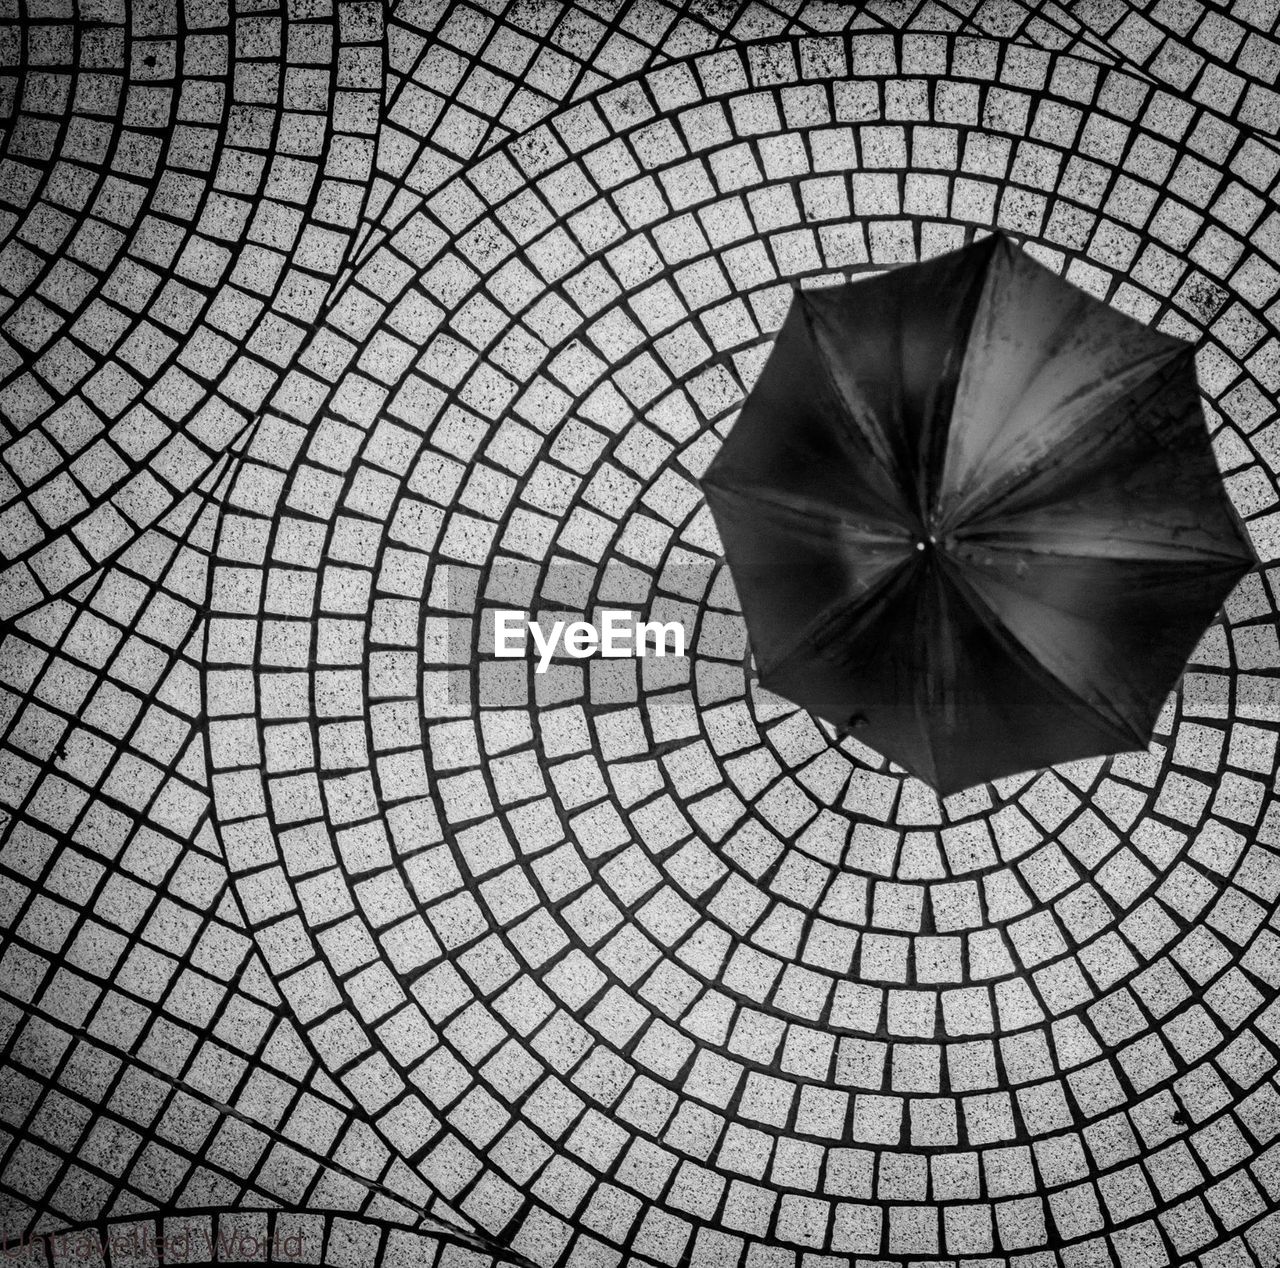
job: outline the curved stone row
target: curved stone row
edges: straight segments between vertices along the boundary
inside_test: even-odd
[[[1,524],[9,566],[0,574],[0,615],[9,619],[64,591],[115,555],[205,476],[267,399],[318,312],[345,256],[362,207],[372,159],[380,69],[381,14],[373,4],[344,0],[336,16],[253,9],[229,22],[225,11],[184,13],[179,34],[177,10],[140,9],[125,75],[122,52],[113,52],[83,104],[77,95],[67,131],[97,138],[103,151],[61,145],[58,162],[34,115],[22,115],[10,134],[7,161],[14,184],[30,191],[6,250],[17,276],[12,309],[0,323],[11,351],[0,382],[0,405],[18,432],[4,443]],[[111,28],[87,27],[84,40],[96,40]],[[48,28],[68,37],[74,23]],[[116,171],[102,170],[109,148]]]
[[[1143,2],[1132,6],[1104,5],[1082,15],[1086,26],[1149,75],[1192,100],[1250,128],[1262,139],[1273,139],[1280,128],[1280,95],[1274,90],[1280,70],[1280,45],[1274,37],[1274,17],[1261,5],[1239,5],[1228,13],[1198,2],[1174,6]]]
[[[307,1263],[342,1268],[362,1264],[377,1268],[411,1261],[427,1268],[459,1268],[466,1264],[514,1262],[477,1255],[471,1247],[426,1230],[398,1224],[386,1217],[248,1205],[236,1210],[197,1206],[182,1208],[163,1206],[157,1211],[86,1222],[41,1234],[20,1249],[30,1264],[52,1264],[69,1258],[88,1259],[109,1268],[149,1261],[198,1265],[234,1262],[273,1264]]]
[[[509,1179],[504,1180],[496,1172],[476,1170],[475,1152],[460,1141],[483,1141],[495,1124],[507,1121],[493,1109],[493,1093],[483,1093],[478,1086],[451,1109],[452,1098],[435,1103],[438,1110],[447,1110],[450,1126],[459,1134],[446,1131],[424,1162],[432,1178],[444,1191],[462,1193],[462,1206],[490,1228],[503,1226],[495,1221],[514,1221],[520,1207],[509,1180],[519,1180],[523,1164],[516,1164],[510,1155],[515,1139],[526,1140],[530,1121],[545,1143],[563,1136],[568,1127],[545,1122],[547,1111],[519,1080],[531,1076],[528,1051],[513,1037],[521,1033],[521,1027],[540,1027],[531,1046],[545,1060],[566,1059],[572,1065],[581,1055],[569,1057],[580,1044],[585,1048],[589,1038],[602,1041],[606,1055],[594,1059],[588,1056],[574,1073],[579,1090],[610,1107],[626,1086],[629,1089],[620,1104],[629,1108],[615,1110],[614,1127],[619,1115],[630,1124],[636,1121],[633,1143],[627,1147],[626,1159],[638,1159],[630,1164],[627,1175],[635,1176],[639,1158],[647,1154],[645,1146],[648,1134],[664,1130],[663,1141],[685,1153],[687,1164],[710,1159],[708,1137],[714,1141],[720,1130],[715,1112],[709,1111],[705,1089],[697,1099],[682,1101],[665,1091],[661,1080],[655,1081],[648,1073],[634,1076],[635,1067],[622,1057],[635,1044],[635,1054],[652,1034],[647,1069],[671,1081],[690,1060],[689,1049],[681,1056],[680,1043],[666,1037],[670,1025],[664,1030],[655,1017],[635,1020],[641,1013],[648,1014],[648,1009],[627,1003],[627,994],[616,986],[606,989],[607,976],[578,947],[594,948],[596,940],[591,936],[602,920],[608,926],[610,900],[602,889],[588,891],[589,902],[582,902],[574,915],[577,922],[566,916],[559,932],[539,912],[548,908],[567,913],[578,897],[572,888],[552,898],[540,877],[541,899],[525,930],[523,945],[514,938],[497,939],[487,933],[481,910],[462,882],[462,867],[472,874],[482,900],[519,916],[531,909],[537,892],[525,882],[526,896],[510,884],[500,887],[498,880],[485,881],[491,866],[500,867],[512,854],[513,843],[505,839],[507,834],[485,828],[488,812],[497,789],[496,762],[485,763],[488,774],[482,776],[477,737],[446,721],[440,723],[439,741],[423,735],[424,745],[417,744],[416,715],[419,689],[425,696],[428,718],[449,712],[447,692],[441,690],[439,671],[419,688],[414,675],[397,669],[393,656],[404,660],[406,651],[366,653],[361,649],[366,630],[380,645],[406,649],[411,655],[420,636],[432,664],[432,649],[448,652],[448,630],[439,624],[449,620],[449,593],[445,586],[435,583],[426,560],[442,556],[456,561],[455,567],[463,568],[483,561],[488,555],[486,528],[495,507],[510,498],[516,475],[526,475],[525,468],[501,475],[474,466],[467,471],[462,460],[469,458],[484,434],[479,422],[468,422],[467,411],[487,411],[498,420],[507,398],[509,374],[527,382],[532,365],[523,368],[499,358],[521,356],[518,340],[501,341],[504,324],[491,318],[487,323],[474,283],[467,280],[470,262],[460,257],[433,262],[424,221],[415,245],[436,300],[452,304],[454,329],[466,330],[462,339],[436,334],[437,344],[428,346],[435,352],[434,366],[446,365],[446,351],[453,357],[460,382],[468,366],[476,361],[465,359],[466,340],[491,339],[497,349],[451,399],[448,390],[455,385],[443,380],[435,389],[415,379],[410,399],[418,410],[427,407],[439,413],[437,453],[416,469],[423,474],[409,473],[415,442],[400,424],[411,422],[412,408],[401,398],[388,407],[396,421],[384,417],[374,426],[377,404],[365,406],[371,434],[360,471],[343,479],[335,472],[325,474],[319,465],[300,468],[290,482],[290,506],[261,541],[275,560],[265,592],[266,612],[260,625],[228,614],[225,623],[211,627],[211,643],[208,649],[215,710],[228,695],[219,695],[220,687],[241,692],[249,685],[244,672],[233,665],[255,663],[262,675],[261,730],[258,734],[269,770],[281,771],[270,787],[272,809],[286,873],[279,873],[271,865],[272,851],[251,819],[233,824],[232,820],[243,819],[262,795],[253,791],[254,781],[244,773],[226,773],[225,785],[228,797],[221,807],[225,839],[244,843],[243,864],[248,873],[241,884],[258,906],[251,911],[251,920],[261,921],[264,945],[274,946],[282,957],[275,968],[286,973],[281,982],[286,995],[305,991],[308,1000],[328,995],[328,1005],[317,1013],[317,1028],[338,1044],[338,1068],[345,1075],[348,1087],[359,1087],[357,1094],[367,1104],[383,1106],[405,1086],[377,1050],[385,1044],[402,1042],[389,1036],[410,1034],[421,1028],[421,1012],[408,1000],[397,980],[405,983],[433,1023],[452,1022],[444,1026],[441,1045],[391,1050],[393,1064],[399,1064],[397,1052],[422,1052],[421,1073],[410,1081],[417,1082],[431,1099],[442,1069],[471,1067],[494,1051],[504,1055],[502,1067],[495,1066],[489,1085],[500,1097],[529,1096],[528,1114],[522,1113],[523,1121],[500,1138],[498,1166]],[[571,342],[572,324],[557,331],[562,348],[558,390],[563,398],[548,407],[552,412],[540,419],[526,414],[522,424],[513,424],[509,416],[505,428],[505,453],[519,453],[517,425],[530,436],[522,464],[526,469],[537,451],[539,430],[552,433],[549,449],[562,442],[562,453],[573,453],[576,446],[584,474],[598,472],[601,452],[612,444],[598,429],[610,421],[609,402],[601,400],[618,371],[605,376],[602,365]],[[1150,1124],[1143,1137],[1149,1148],[1164,1144],[1170,1130],[1177,1135],[1173,1116],[1184,1113],[1179,1104],[1191,1105],[1198,1118],[1217,1114],[1225,1102],[1215,1103],[1214,1082],[1222,1086],[1215,1068],[1199,1058],[1215,1047],[1216,1040],[1204,1047],[1203,1014],[1210,1028],[1215,1025],[1204,1013],[1188,1009],[1184,1026],[1194,1032],[1178,1050],[1178,1062],[1161,1079],[1180,1076],[1180,1103],[1170,1100],[1164,1090],[1152,1096],[1150,1112],[1164,1113],[1164,1122]],[[551,781],[559,798],[561,814],[541,815],[541,822],[536,815],[525,820],[534,834],[521,852],[544,850],[549,861],[567,820],[571,838],[590,843],[595,833],[605,842],[602,855],[617,852],[609,848],[606,824],[574,825],[572,814],[584,806],[607,805],[598,800],[609,784],[593,773],[590,755],[563,762],[563,782],[556,781],[557,764],[552,766]],[[1088,1026],[1062,1026],[1055,1032],[1060,1066],[1085,1065],[1078,1078],[1065,1080],[1072,1086],[1072,1101],[1086,1118],[1115,1110],[1115,1068],[1102,1056]],[[800,1126],[793,1113],[806,1113],[808,1124],[821,1121],[821,1110],[778,1110],[776,1100],[785,1081],[757,1072],[751,1094],[734,1086],[712,1093],[746,1120],[734,1129],[747,1130],[746,1122],[786,1128],[789,1138],[807,1146],[810,1158],[817,1143],[810,1138],[823,1136]],[[922,1230],[928,1215],[906,1206],[891,1217],[882,1243],[879,1222],[854,1235],[839,1232],[832,1226],[831,1241],[826,1241],[825,1221],[819,1245],[833,1249],[873,1252],[885,1247],[890,1253],[928,1253],[928,1236]],[[984,1133],[994,1132],[984,1143],[996,1142],[1020,1126],[1010,1117],[1014,1113],[1012,1101],[1006,1092],[974,1097],[972,1115],[965,1115],[966,1142],[983,1143]],[[757,1221],[748,1230],[758,1236],[801,1245],[811,1244],[794,1231],[817,1219],[819,1212],[800,1203],[806,1184],[798,1179],[793,1186],[798,1192],[783,1202],[775,1224]],[[616,1184],[593,1188],[581,1218],[585,1227],[619,1236],[623,1226],[609,1221],[623,1220],[629,1229],[635,1216],[629,1222],[623,1218],[637,1198],[620,1197]],[[476,250],[490,249],[493,235],[487,241],[478,230],[469,229],[464,190],[447,187],[429,206],[452,233],[472,232]],[[891,1125],[878,1128],[884,1138],[865,1142],[898,1145],[904,1131],[900,1120],[895,1125],[893,1097],[878,1075],[863,1100],[872,1123],[878,1118]],[[570,1134],[568,1148],[577,1158],[589,1161],[604,1158],[598,1138],[603,1131],[608,1136],[602,1115],[592,1108],[581,1109],[577,1125]],[[501,711],[493,715],[493,733],[483,735],[483,743],[491,754],[521,747],[534,739],[535,731],[530,723],[521,723],[518,715],[504,720]],[[257,531],[246,521],[223,525],[223,556],[227,563],[226,580],[240,591],[252,580],[237,542],[241,535]],[[1002,1244],[1007,1251],[1034,1243],[1039,1198],[1032,1198],[1024,1213],[1006,1218],[1007,1229],[998,1222]],[[563,713],[563,724],[555,727],[554,743],[569,746],[555,752],[554,757],[588,752],[589,736],[573,720],[571,707],[539,713],[539,721]],[[1119,764],[1111,781],[1119,792],[1127,786],[1140,798],[1153,797],[1149,790],[1160,770],[1148,764]],[[479,179],[495,183],[479,187],[483,202],[492,202],[521,188],[519,179],[508,173],[505,188],[502,164],[490,164]],[[746,1216],[730,1216],[730,1208],[756,1203],[766,1205],[764,1197],[755,1195],[766,1191],[744,1179],[733,1179],[729,1192],[739,1196],[723,1198],[725,1204],[718,1219],[746,1219]],[[644,481],[633,481],[635,488],[610,489],[607,481],[598,492],[606,500],[612,495],[627,521],[643,516],[651,524],[653,518],[636,509]],[[692,411],[687,416],[696,419],[690,432],[724,415],[733,407],[733,392],[726,396],[724,386],[707,385],[708,399],[713,404],[702,411],[700,424]],[[1134,1204],[1123,1196],[1128,1180],[1116,1180],[1113,1187],[1122,1195],[1107,1201],[1108,1219],[1115,1224],[1131,1223],[1138,1217]],[[1094,1229],[1081,1217],[1074,1224],[1070,1213],[1077,1196],[1054,1207],[1059,1234],[1064,1237],[1080,1236]],[[515,1031],[495,1022],[492,1009],[477,1003],[464,1010],[463,1001],[468,997],[458,970],[450,965],[455,960],[483,997],[494,995],[494,1007]],[[422,320],[422,300],[413,291],[406,294],[388,321],[390,330],[396,330],[398,321]],[[405,483],[411,488],[415,478],[420,480],[423,496],[415,499],[413,518],[404,515],[398,522],[394,490]],[[340,648],[334,667],[317,669],[314,688],[302,676],[308,657],[322,648]],[[1125,1152],[1105,1147],[1105,1131],[1093,1152],[1095,1166],[1115,1167],[1126,1175],[1133,1169],[1124,1165]],[[678,1226],[683,1222],[689,1237],[687,1214],[679,1180],[671,1191],[671,1201],[685,1216],[671,1216],[666,1241],[655,1242],[659,1247],[678,1241]],[[347,393],[338,412],[351,422],[350,404],[358,392],[370,393],[376,403],[387,394],[382,390],[348,380],[339,393]],[[526,199],[523,207],[509,207],[508,216],[530,233],[539,232],[537,205]],[[515,801],[527,800],[523,794],[533,787],[536,771],[526,761],[523,767],[512,764],[518,794]],[[427,616],[421,637],[411,600],[433,588],[433,613]],[[289,972],[306,961],[310,953],[305,943],[297,942],[303,926],[311,927],[327,971],[313,962]],[[318,632],[313,632],[311,620],[295,623],[287,618],[303,612],[316,612],[317,582],[308,578],[308,572],[318,572],[321,561],[327,561],[319,582]],[[593,557],[603,557],[614,531],[606,528],[603,538],[588,528],[580,539],[592,543]],[[572,699],[581,688],[551,685],[544,707]],[[562,885],[569,865],[571,850],[549,864],[546,874]],[[569,281],[552,276],[576,300],[598,293],[599,282],[583,279],[580,293],[569,290]],[[314,742],[317,738],[327,772],[323,788],[313,775],[299,774],[315,767]],[[272,432],[277,454],[294,434],[285,420],[277,420]],[[367,1040],[360,1038],[362,1028],[353,1008],[364,1016],[364,1022],[387,1036],[370,1049]],[[499,285],[518,288],[506,293],[519,295],[521,273],[509,261]],[[337,854],[324,844],[328,830],[318,834],[310,825],[322,813],[333,830]],[[415,905],[445,893],[430,913],[430,925],[412,915]],[[1219,1115],[1210,1125],[1217,1135],[1240,1131],[1233,1117]],[[421,746],[431,755],[435,778],[430,780],[413,756]],[[624,890],[637,886],[636,893],[644,895],[643,879],[627,876],[627,868],[619,869],[619,885]],[[1047,1103],[1030,1101],[1033,1120],[1054,1123]],[[704,1038],[704,1049],[713,1054],[725,1041],[727,1027]],[[928,1070],[903,1070],[903,1089],[922,1079],[929,1086]],[[343,870],[352,877],[356,909],[335,879]],[[843,1208],[836,1217],[841,1227],[872,1216]],[[914,1186],[885,1191],[923,1202],[927,1191]],[[400,911],[404,917],[385,933],[378,925],[386,910]],[[525,1052],[526,1075],[509,1082],[507,1066],[522,1062],[517,1053]],[[1159,972],[1148,981],[1158,1009],[1161,990],[1169,990],[1169,981],[1159,981]],[[615,98],[615,108],[644,109],[644,98]],[[1105,1046],[1115,1048],[1118,1035],[1126,1038],[1123,1021],[1110,1026],[1111,1038],[1104,1040]],[[443,941],[444,951],[436,963],[422,957],[424,949]],[[339,515],[331,532],[322,526],[339,500],[347,511]],[[441,839],[438,821],[441,811],[445,820],[445,845],[421,849],[421,843]],[[427,315],[425,333],[444,323],[438,312],[450,312],[447,306]],[[560,1009],[545,1020],[552,1005],[543,988],[553,982]],[[666,987],[669,1005],[680,998],[678,982],[653,987],[660,992]],[[467,610],[473,592],[460,591],[452,598],[455,607]],[[842,1125],[828,1134],[840,1136],[844,1119],[830,1117],[837,1102],[827,1100],[827,1124],[837,1121]],[[634,1180],[632,1188],[646,1198],[657,1198],[662,1189],[649,1193],[642,1179]],[[914,1141],[946,1147],[945,1112],[941,1120],[944,1135]],[[370,609],[369,581],[376,577],[380,607]],[[364,769],[370,768],[370,749],[377,757],[377,790]],[[1093,273],[1077,269],[1077,276],[1105,283],[1105,274],[1095,266]],[[556,508],[557,516],[572,524],[572,500]],[[817,261],[817,268],[848,267],[861,261]],[[544,309],[550,330],[557,330],[554,300]],[[694,553],[709,551],[714,542],[705,537],[693,542]],[[383,802],[396,803],[385,815],[386,828],[374,798],[379,794]],[[1198,825],[1204,808],[1182,810],[1190,818],[1181,821]],[[945,1186],[928,1193],[936,1201],[954,1200]],[[1056,1087],[1060,1079],[1050,1061],[1045,1089]],[[522,152],[527,163],[539,161],[535,141]],[[312,724],[305,724],[311,709],[305,693],[311,691],[318,711]],[[632,947],[623,947],[613,957],[627,967]],[[1270,855],[1260,850],[1253,860],[1266,872]],[[558,433],[554,430],[561,418],[576,412],[573,429],[566,423]],[[552,1090],[541,1094],[567,1105],[575,1102]],[[724,1161],[719,1164],[729,1175],[753,1175],[736,1171],[734,1162]],[[662,555],[634,556],[655,569]],[[1253,1139],[1266,1139],[1263,1125],[1257,1115],[1250,1119],[1259,1129]],[[461,639],[468,658],[474,634],[468,630]],[[285,874],[294,877],[296,898],[283,885]],[[904,1054],[924,1051],[920,1043],[902,1045]],[[952,1253],[969,1253],[983,1248],[948,1246]],[[532,974],[513,978],[523,967],[539,974],[536,987]],[[625,369],[625,361],[616,353],[607,363]],[[1022,1056],[1027,1071],[1043,1058]],[[554,1167],[554,1159],[565,1155],[551,1154],[552,1161],[546,1163],[558,1176],[565,1166]],[[328,425],[334,429],[333,436],[336,443],[342,435],[335,418]],[[1112,1135],[1117,1129],[1111,1112],[1104,1122]],[[758,340],[760,330],[750,325],[747,341]],[[1166,850],[1169,842],[1150,842],[1152,851]],[[893,250],[892,223],[888,223],[889,235],[881,238]],[[493,1030],[483,1041],[473,1037],[476,1030]],[[435,664],[448,667],[449,657],[436,654]],[[571,215],[574,204],[554,208],[563,215]],[[609,1068],[608,1048],[622,1065]],[[858,1132],[857,1102],[852,1109],[854,1134]],[[353,433],[347,441],[349,454],[359,442]],[[575,411],[566,390],[582,399]],[[965,1221],[955,1221],[957,1235],[962,1240]],[[1021,1031],[1029,1023],[1021,1018],[1010,1030]],[[549,734],[538,737],[546,757]],[[590,877],[591,860],[577,864]],[[1048,1127],[1049,1132],[1062,1132],[1062,1120]],[[380,962],[377,947],[382,941],[386,964]],[[411,1091],[397,1105],[418,1099]],[[713,1220],[713,1210],[698,1211],[705,1219]],[[395,737],[390,744],[378,744],[381,736]],[[538,1088],[561,1086],[554,1078]],[[314,442],[309,452],[313,458],[321,455]],[[550,229],[551,220],[543,213],[542,227]],[[544,148],[552,134],[538,135]],[[606,875],[608,861],[599,864],[600,875]],[[454,225],[449,222],[449,215],[465,217]],[[543,1003],[523,1004],[532,991],[534,1000]],[[331,985],[317,986],[317,983],[341,983],[336,992]],[[459,705],[455,712],[469,712],[469,705]],[[674,1048],[665,1054],[661,1051],[662,1042]],[[1146,942],[1152,955],[1159,943]],[[1007,790],[1010,798],[1019,791],[1015,785]],[[1220,1159],[1205,1145],[1216,1166]],[[669,426],[681,428],[680,415]],[[410,707],[397,706],[396,699],[409,702]],[[396,525],[394,529],[378,529],[379,524]],[[537,355],[553,364],[550,353]],[[534,508],[530,508],[529,522],[537,518]],[[1240,451],[1247,453],[1247,442],[1240,441]],[[1270,604],[1265,590],[1260,591],[1264,603]],[[1247,991],[1258,992],[1243,978]],[[1152,906],[1153,917],[1162,910],[1159,906]],[[731,616],[731,604],[724,604],[724,611]],[[370,913],[366,921],[358,913],[363,910]],[[744,1102],[757,1117],[743,1111]],[[568,321],[580,320],[570,310]],[[569,950],[567,938],[579,945]],[[369,697],[362,695],[366,678]],[[515,842],[522,842],[519,833],[512,833]],[[533,1193],[539,1196],[538,1182],[534,1182]],[[785,1191],[786,1180],[775,1180]],[[443,235],[436,235],[435,243],[443,243]],[[462,250],[466,252],[466,237],[462,236]],[[576,148],[581,149],[586,143],[579,139]],[[285,912],[298,911],[303,919]],[[576,800],[586,788],[585,800]],[[453,1098],[452,1087],[443,1096]],[[764,1179],[763,1167],[755,1179]],[[668,939],[678,935],[664,930]],[[895,256],[880,256],[886,263]],[[497,917],[497,924],[512,923]],[[978,1060],[978,1053],[963,1054]],[[343,458],[339,471],[351,458]],[[520,871],[510,867],[504,875]],[[1194,868],[1187,869],[1192,875],[1200,875]],[[639,398],[641,405],[653,396]],[[1086,779],[1086,789],[1096,775]],[[759,1063],[767,1067],[770,1056]],[[895,1232],[895,1222],[905,1231]],[[590,511],[599,520],[599,509]],[[552,959],[541,959],[549,950]],[[669,1128],[661,1127],[672,1116]],[[886,1157],[897,1150],[883,1150]],[[434,547],[439,554],[426,555]],[[565,698],[552,693],[566,691]],[[1136,786],[1121,780],[1137,780]],[[421,1031],[426,1038],[435,1032]],[[1055,1142],[1055,1149],[1068,1148]],[[658,467],[666,455],[652,465]],[[410,263],[419,258],[409,254]],[[527,301],[536,291],[523,297]]]
[[[21,1211],[74,1222],[162,1203],[310,1202],[359,1209],[372,1199],[368,1180],[380,1180],[421,1203],[430,1196],[399,1178],[390,1149],[371,1149],[368,1130],[307,1049],[247,936],[208,817],[202,740],[193,725],[200,712],[196,626],[214,517],[207,505],[202,515],[186,506],[146,532],[109,573],[26,619],[0,642],[0,673],[7,745],[0,767],[4,791],[5,946],[0,958],[6,1036],[5,1123],[14,1136],[0,1178],[9,1193],[6,1228],[15,1236]]]

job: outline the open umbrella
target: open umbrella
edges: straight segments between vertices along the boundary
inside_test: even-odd
[[[992,778],[1079,758],[1147,747],[1159,710],[1208,622],[1254,558],[1225,494],[1200,409],[1191,344],[1147,328],[1074,287],[997,234],[950,254],[847,285],[798,291],[761,376],[702,482],[741,602],[762,685],[856,735],[945,794]]]

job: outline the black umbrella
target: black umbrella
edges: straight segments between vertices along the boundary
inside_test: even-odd
[[[1254,558],[1226,497],[1201,415],[1191,345],[1147,328],[1066,282],[998,235],[947,255],[844,286],[798,291],[757,384],[702,483],[736,584],[762,684],[862,739],[945,794],[993,778],[1069,760],[1147,747],[1158,712],[1207,624]]]

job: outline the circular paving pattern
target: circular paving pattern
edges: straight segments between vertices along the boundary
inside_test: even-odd
[[[279,986],[342,1085],[463,1215],[535,1260],[628,1253],[674,1265],[690,1255],[802,1252],[913,1259],[1057,1250],[1067,1261],[1167,1262],[1221,1244],[1270,1209],[1263,1151],[1279,1130],[1269,994],[1280,982],[1280,940],[1268,926],[1280,890],[1279,821],[1270,796],[1277,741],[1275,603],[1266,569],[1245,579],[1201,644],[1148,753],[1015,778],[946,799],[755,686],[735,598],[697,482],[751,385],[796,284],[819,285],[945,250],[997,223],[1074,281],[1176,334],[1205,338],[1205,388],[1230,489],[1265,561],[1273,557],[1275,478],[1254,443],[1266,356],[1244,362],[1237,330],[1263,313],[1172,254],[1158,227],[1183,216],[1207,274],[1232,275],[1246,249],[1224,198],[1195,212],[1162,185],[1195,169],[1146,84],[1069,57],[1022,62],[993,41],[871,36],[775,42],[663,67],[554,115],[449,182],[372,257],[343,314],[368,350],[313,418],[269,416],[223,518],[213,593],[226,595],[205,650],[216,803],[236,887]],[[687,624],[689,659],[554,664],[546,675],[490,655],[495,608],[578,613],[620,603]]]
[[[1280,815],[1274,794],[1280,710],[1277,301],[1280,53],[1265,6],[956,4],[621,6],[338,3],[71,7],[29,2],[0,58],[16,105],[0,158],[0,549],[0,861],[4,938],[0,954],[0,1188],[7,1230],[81,1225],[106,1244],[142,1210],[193,1211],[137,1228],[242,1239],[224,1258],[296,1259],[274,1234],[306,1231],[309,1263],[521,1258],[550,1267],[708,1264],[793,1268],[890,1261],[1273,1268],[1280,1256]],[[1202,640],[1147,752],[1009,778],[943,800],[873,752],[757,686],[735,593],[698,483],[754,382],[796,287],[827,285],[950,250],[998,226],[1053,270],[1141,320],[1196,342],[1207,418],[1227,487],[1261,557]],[[495,612],[516,607],[559,618],[607,607],[684,624],[688,657],[531,663],[493,656]]]

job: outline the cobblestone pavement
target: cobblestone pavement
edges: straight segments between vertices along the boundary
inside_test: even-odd
[[[0,34],[0,660],[0,1185],[9,1240],[78,1229],[102,1262],[139,1262],[116,1234],[201,1238],[212,1256],[350,1264],[825,1267],[856,1260],[1274,1268],[1280,1257],[1280,802],[1276,802],[1280,245],[1280,45],[1272,1],[873,0],[867,4],[349,0],[9,0]],[[755,684],[734,593],[697,483],[760,368],[795,285],[819,285],[947,250],[996,225],[1070,280],[1144,321],[1199,343],[1198,373],[1225,483],[1262,559],[1203,638],[1147,752],[1011,778],[945,799]],[[529,664],[476,657],[498,607],[624,605],[641,595],[692,632],[689,659]]]

